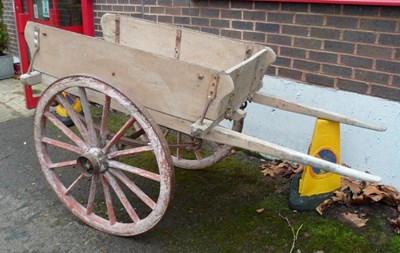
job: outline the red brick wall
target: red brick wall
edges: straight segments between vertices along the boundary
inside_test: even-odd
[[[400,101],[400,7],[393,7],[292,3],[228,1],[184,0],[95,0],[95,25],[96,35],[101,36],[99,21],[101,16],[107,12],[118,12],[159,22],[172,23],[207,32],[239,39],[254,41],[272,47],[278,56],[276,63],[268,70],[268,74],[281,76],[314,84]]]
[[[3,17],[4,21],[7,25],[9,35],[10,39],[10,43],[8,51],[14,55],[17,56],[19,55],[17,39],[16,34],[15,13],[14,15],[13,1],[11,0],[2,0],[4,5],[4,12]]]

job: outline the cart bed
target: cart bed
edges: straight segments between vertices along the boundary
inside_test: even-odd
[[[238,108],[246,99],[251,90],[257,91],[261,86],[262,78],[269,64],[274,61],[275,55],[271,49],[250,43],[246,43],[190,30],[116,15],[107,14],[102,21],[106,38],[111,38],[113,24],[115,33],[116,19],[119,24],[120,42],[133,43],[136,48],[120,45],[99,39],[81,35],[35,23],[27,23],[25,35],[32,53],[35,49],[35,30],[39,30],[39,49],[33,66],[36,70],[57,78],[80,73],[89,73],[109,83],[149,109],[159,124],[174,128],[169,123],[171,117],[196,122],[201,116],[208,102],[208,93],[210,84],[215,76],[219,77],[215,98],[208,109],[206,118],[213,121],[220,121]],[[177,30],[181,31],[181,45],[179,58],[174,56]],[[158,114],[166,114],[167,120],[159,119]],[[245,53],[250,51],[256,52],[252,55]],[[96,97],[90,99],[96,102]]]

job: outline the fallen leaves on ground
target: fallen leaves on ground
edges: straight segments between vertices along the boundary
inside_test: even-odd
[[[396,208],[399,215],[398,219],[389,219],[390,223],[394,226],[396,233],[400,234],[400,194],[394,187],[383,185],[379,185],[362,181],[352,180],[348,178],[342,177],[341,189],[334,192],[334,196],[326,200],[317,207],[316,211],[321,214],[334,203],[344,204],[348,206],[361,204],[368,205],[378,203],[390,206]],[[355,213],[349,213],[345,214],[342,214],[342,218],[350,222],[356,226],[360,227],[365,225],[362,220],[368,220]]]
[[[274,177],[274,176],[278,175],[282,176],[286,178],[291,178],[292,175],[296,173],[301,173],[303,170],[303,165],[294,165],[290,164],[287,162],[270,161],[261,165],[261,172],[262,172],[264,176]]]
[[[379,203],[386,204],[390,206],[395,207],[400,213],[400,193],[394,188],[389,186],[383,185],[378,185],[362,181],[357,181],[342,177],[341,189],[334,192],[334,196],[326,200],[317,207],[317,211],[321,214],[327,208],[334,203],[340,203],[348,205],[357,204],[368,204]]]
[[[369,205],[378,203],[397,208],[398,218],[394,219],[389,219],[390,223],[394,226],[396,233],[400,234],[400,193],[393,187],[385,185],[379,185],[363,181],[353,180],[342,176],[341,183],[341,188],[333,193],[333,196],[322,203],[316,208],[317,212],[322,215],[324,211],[335,203],[343,204],[347,206],[356,205]],[[264,176],[274,177],[278,175],[287,178],[291,178],[294,174],[303,172],[303,165],[292,165],[287,162],[269,161],[269,162],[261,166],[261,171]],[[341,214],[341,217],[345,220],[353,224],[357,227],[361,227],[365,226],[367,220],[364,215],[359,213],[346,212]]]
[[[353,225],[358,228],[364,227],[365,226],[368,219],[366,219],[362,217],[359,216],[359,214],[347,212],[343,213],[341,213],[340,216],[343,220]]]

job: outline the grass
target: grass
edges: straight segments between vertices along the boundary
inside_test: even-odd
[[[370,220],[366,227],[356,229],[328,215],[321,216],[315,212],[294,212],[288,208],[289,180],[280,178],[272,179],[263,177],[259,170],[259,159],[252,158],[240,151],[206,170],[196,171],[176,169],[176,186],[175,197],[167,214],[157,226],[145,236],[156,237],[163,240],[166,252],[289,252],[292,245],[293,236],[291,230],[283,216],[288,218],[292,225],[296,229],[303,225],[294,251],[307,252],[322,251],[326,253],[333,252],[400,252],[400,237],[394,233],[388,225],[387,218],[379,214],[379,207],[369,215]],[[259,213],[255,210],[264,208],[263,212]]]

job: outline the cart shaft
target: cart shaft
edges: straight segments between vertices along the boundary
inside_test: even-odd
[[[355,179],[372,182],[377,182],[381,181],[381,177],[358,171],[344,166],[343,166],[310,156],[294,150],[271,143],[248,135],[230,130],[220,126],[215,126],[208,134],[204,136],[204,139],[210,140],[219,143],[223,143],[253,151],[263,153],[280,159],[287,160],[301,164],[317,167],[325,170]]]
[[[252,102],[276,108],[283,110],[302,114],[328,120],[337,122],[345,124],[373,130],[378,131],[385,131],[386,127],[364,122],[351,118],[335,113],[320,109],[308,106],[293,102],[273,96],[261,92],[257,92],[254,96]]]

